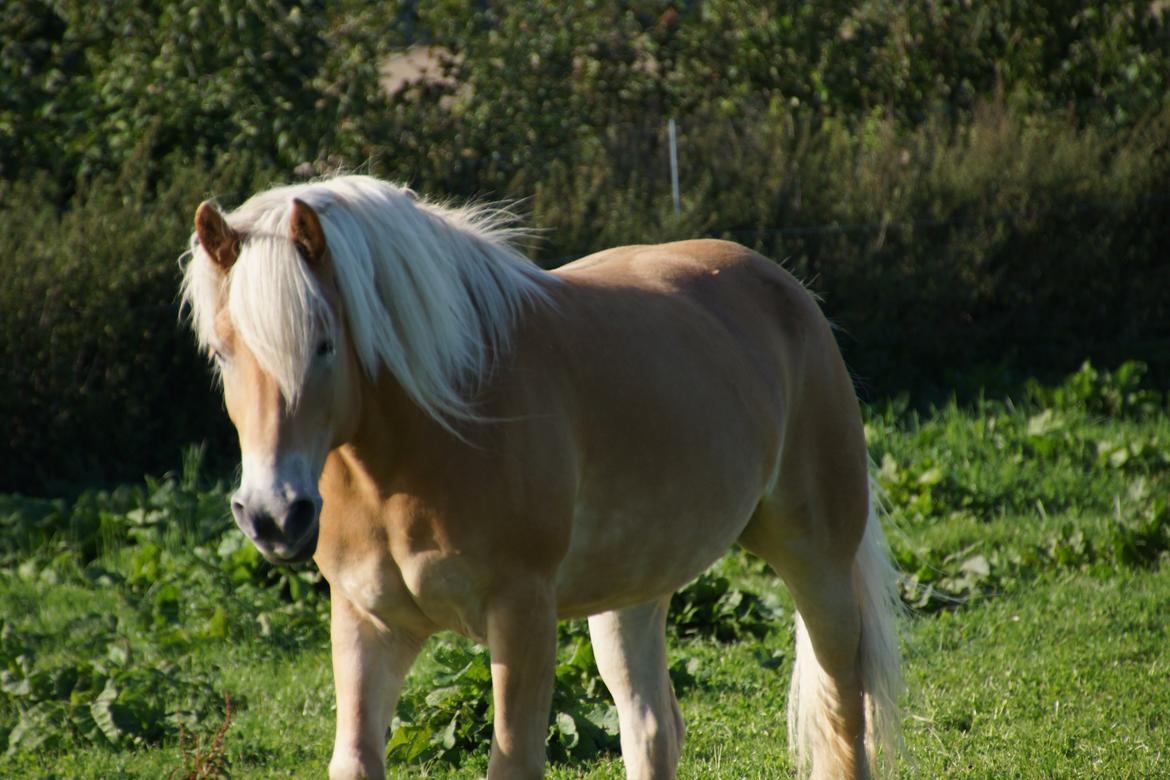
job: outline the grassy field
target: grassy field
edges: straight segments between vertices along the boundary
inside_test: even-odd
[[[910,609],[903,630],[908,683],[904,778],[1170,777],[1170,414],[1165,396],[1140,389],[1141,367],[1127,366],[1109,375],[1087,367],[1056,388],[1030,387],[1012,401],[988,401],[916,415],[897,403],[868,411],[869,444],[889,508],[888,527]],[[333,721],[325,590],[311,569],[277,570],[263,563],[226,517],[228,487],[205,482],[196,451],[175,475],[65,502],[0,496],[0,744],[2,777],[322,777],[331,747]],[[736,550],[677,597],[671,627],[671,666],[689,731],[680,778],[765,778],[788,774],[784,712],[791,661],[791,606],[784,591],[759,562]],[[474,778],[486,767],[486,655],[460,640],[434,639],[410,680],[391,745],[391,777]],[[621,778],[612,714],[579,624],[565,625],[550,737],[551,778]]]

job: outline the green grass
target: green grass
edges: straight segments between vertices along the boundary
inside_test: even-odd
[[[867,415],[869,442],[888,501],[891,544],[907,577],[902,593],[912,607],[903,630],[907,681],[904,778],[1157,777],[1170,760],[1170,519],[1170,417],[1163,397],[1140,389],[1140,370],[1104,374],[1087,367],[1056,389],[1033,388],[1015,403],[987,401],[916,416],[895,404]],[[181,732],[207,749],[224,720],[223,692],[232,699],[232,719],[224,740],[224,760],[232,778],[322,777],[332,747],[333,705],[324,591],[313,572],[271,569],[243,541],[226,516],[226,487],[201,483],[194,457],[179,476],[80,498],[74,505],[0,496],[0,753],[0,777],[185,777]],[[680,778],[764,778],[789,773],[784,712],[791,661],[791,603],[761,563],[735,551],[676,599],[669,652],[688,732]],[[478,778],[485,773],[483,655],[461,642],[433,639],[409,681],[401,712],[419,757],[390,766],[391,778]],[[550,778],[622,778],[623,774],[579,624],[563,628],[556,710],[573,728],[555,734]],[[425,700],[440,679],[456,693],[437,706]],[[590,731],[608,750],[570,737]],[[449,746],[439,738],[455,717]]]
[[[1053,577],[970,611],[917,621],[911,636],[915,647],[908,664],[912,689],[908,735],[916,777],[1069,777],[1084,776],[1149,778],[1164,776],[1170,756],[1168,731],[1170,655],[1170,570],[1162,567],[1152,571],[1130,571],[1106,578],[1081,575]]]

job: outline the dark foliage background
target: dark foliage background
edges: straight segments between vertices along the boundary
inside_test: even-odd
[[[733,238],[782,261],[821,294],[868,397],[908,391],[919,404],[978,390],[1009,391],[1024,377],[1066,374],[1087,357],[1109,366],[1131,357],[1149,362],[1155,382],[1170,375],[1170,2],[939,2],[913,7],[876,1],[812,3],[782,11],[739,1],[434,3],[294,2],[278,6],[242,0],[92,3],[13,0],[0,9],[0,443],[0,491],[58,492],[66,485],[107,483],[174,466],[183,445],[203,439],[229,463],[233,444],[204,368],[179,323],[174,291],[195,205],[212,194],[231,208],[259,187],[343,168],[370,170],[437,196],[519,198],[541,236],[533,256],[549,266],[609,245],[705,235]],[[423,42],[443,53],[445,79],[380,88],[379,65],[395,49]],[[665,127],[670,116],[678,121],[682,206],[676,216],[671,203]]]

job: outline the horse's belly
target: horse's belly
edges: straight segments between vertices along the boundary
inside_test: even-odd
[[[576,512],[571,548],[559,568],[557,582],[558,612],[562,618],[581,617],[645,602],[673,592],[702,572],[723,554],[736,540],[749,520],[757,498],[746,495],[720,513],[690,513],[678,507],[662,507],[663,511],[651,513],[615,509],[599,511],[585,507]]]
[[[753,419],[725,408],[719,417],[677,414],[650,425],[627,415],[626,445],[587,451],[573,518],[568,551],[557,570],[558,608],[565,617],[593,614],[649,601],[677,590],[712,564],[738,539],[773,479],[776,463],[774,426],[753,424]]]

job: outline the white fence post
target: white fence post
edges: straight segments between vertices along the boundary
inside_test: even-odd
[[[674,211],[676,218],[680,216],[680,198],[678,172],[677,141],[676,134],[676,123],[673,117],[668,120],[668,129],[671,177],[672,192]]]

